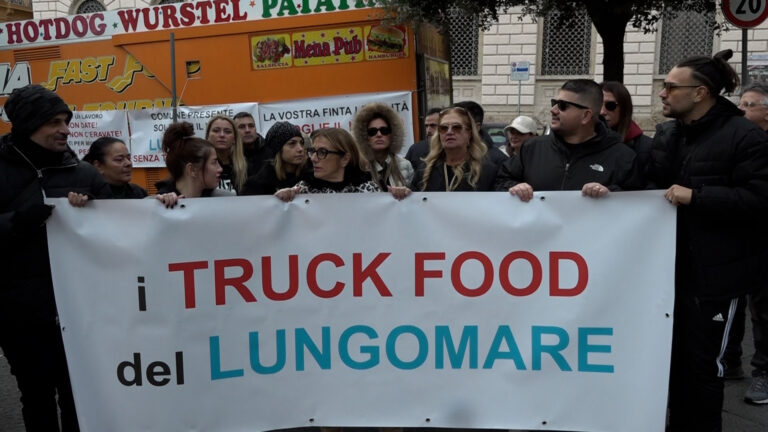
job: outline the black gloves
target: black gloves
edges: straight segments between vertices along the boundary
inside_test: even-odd
[[[20,233],[25,233],[30,232],[42,226],[52,213],[54,206],[43,204],[34,204],[30,206],[16,211],[12,218],[14,230]]]

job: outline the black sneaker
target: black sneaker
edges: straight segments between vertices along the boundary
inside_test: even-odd
[[[759,376],[753,377],[751,384],[744,397],[745,401],[752,404],[764,404],[768,403],[768,376],[763,375]]]

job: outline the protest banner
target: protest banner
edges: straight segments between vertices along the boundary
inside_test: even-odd
[[[259,430],[305,426],[400,426],[639,432],[664,429],[674,294],[675,209],[656,191],[613,193],[602,199],[585,198],[578,192],[537,193],[529,204],[503,193],[415,193],[399,203],[387,194],[300,195],[289,204],[272,197],[188,198],[172,210],[154,200],[96,201],[75,209],[62,199],[48,200],[57,207],[47,225],[54,285],[81,428],[94,431]]]
[[[165,162],[161,147],[163,133],[173,121],[173,109],[129,110],[127,114],[131,130],[131,150],[134,167],[165,167]],[[195,136],[206,139],[205,133],[207,124],[210,119],[218,115],[223,115],[231,118],[236,114],[243,111],[257,115],[258,103],[237,103],[235,104],[199,106],[181,106],[177,108],[177,120],[192,123],[195,128]]]
[[[368,103],[377,102],[390,105],[402,119],[406,140],[401,151],[404,155],[411,143],[408,138],[413,136],[413,113],[411,103],[412,96],[410,92],[397,92],[360,94],[309,99],[303,99],[271,103],[264,103],[259,106],[259,130],[265,134],[274,123],[281,121],[287,121],[300,127],[302,132],[308,134],[317,129],[329,127],[336,127],[351,131],[353,118],[357,111]]]
[[[82,158],[88,151],[92,143],[99,138],[104,137],[112,137],[120,140],[130,145],[130,135],[125,111],[73,111],[73,116],[69,124],[70,134],[68,137],[68,144],[72,150],[76,152],[78,158]]]

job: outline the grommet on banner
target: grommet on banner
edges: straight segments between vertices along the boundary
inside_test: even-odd
[[[425,420],[427,423],[431,422],[431,419],[430,418],[426,418]],[[426,198],[425,199],[426,201]]]
[[[316,420],[314,418],[310,418],[309,421],[311,423],[312,423]]]
[[[546,198],[543,194],[540,198],[541,201],[544,201]]]
[[[180,208],[183,209],[187,206],[184,204],[180,204]]]
[[[542,425],[546,425],[547,423],[547,422],[545,419],[543,422],[542,420]]]
[[[428,198],[426,196],[422,198],[423,203],[424,202],[427,202]]]
[[[309,204],[310,202],[310,200],[309,199],[305,199],[305,204]]]
[[[665,313],[665,317],[668,318],[670,317],[670,314],[669,313]]]

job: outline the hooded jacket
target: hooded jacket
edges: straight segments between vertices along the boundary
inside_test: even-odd
[[[657,125],[648,173],[649,180],[663,190],[675,184],[692,189],[691,204],[678,206],[676,277],[677,294],[702,298],[732,298],[745,293],[765,283],[767,250],[765,225],[768,218],[768,135],[753,123],[743,117],[743,112],[725,98],[719,96],[714,106],[701,118],[687,125],[678,119]]]
[[[92,198],[111,198],[111,191],[98,170],[89,164],[80,162],[71,150],[61,153],[50,152],[30,141],[14,145],[11,133],[0,137],[0,274],[4,275],[0,281],[0,321],[24,321],[54,320],[57,315],[52,284],[45,224],[32,232],[21,232],[14,226],[13,219],[16,212],[35,204],[43,204],[44,196],[49,198],[66,197],[69,192],[85,194]]]
[[[614,191],[637,189],[642,187],[635,161],[636,155],[631,149],[621,142],[619,135],[605,127],[600,121],[595,124],[595,136],[580,144],[567,144],[555,133],[529,139],[523,144],[518,155],[511,157],[502,164],[497,175],[495,189],[503,192],[519,183],[528,183],[536,191],[581,190],[585,183],[596,182]]]
[[[358,144],[361,152],[361,156],[368,162],[372,169],[376,169],[377,165],[374,153],[369,144],[369,138],[367,134],[368,125],[376,116],[381,116],[392,130],[390,137],[389,158],[388,163],[393,164],[400,172],[405,181],[404,185],[408,185],[413,175],[413,170],[409,163],[397,155],[401,152],[404,143],[405,131],[402,121],[395,111],[388,105],[381,103],[369,103],[358,111],[353,121],[352,134]],[[379,184],[382,189],[386,191],[386,184],[393,185],[394,178],[385,179],[379,179]]]

